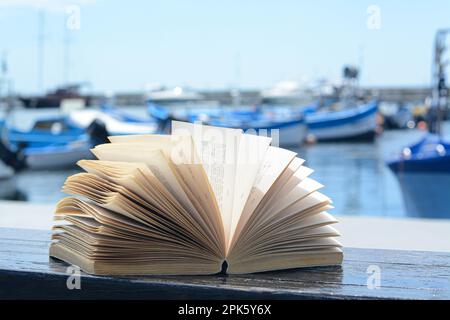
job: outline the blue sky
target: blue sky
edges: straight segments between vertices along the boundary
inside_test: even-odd
[[[63,81],[63,41],[68,14],[64,11],[68,4],[80,5],[80,29],[70,31],[70,65],[69,80],[74,81],[89,81],[95,91],[120,91],[141,90],[147,82],[169,85],[184,85],[207,88],[227,88],[237,85],[244,88],[264,88],[282,80],[327,77],[333,79],[339,78],[343,64],[363,64],[361,84],[380,86],[423,85],[429,83],[433,40],[436,29],[450,26],[450,0],[417,1],[395,0],[350,1],[338,0],[295,1],[237,0],[217,1],[195,0],[191,1],[171,0],[158,1],[80,0],[67,1],[45,0],[0,0],[0,50],[8,55],[10,77],[14,79],[16,91],[35,92],[38,88],[38,64],[37,43],[39,10],[45,10],[45,88],[52,88]],[[380,30],[372,30],[367,27],[369,5],[377,5],[381,12]]]

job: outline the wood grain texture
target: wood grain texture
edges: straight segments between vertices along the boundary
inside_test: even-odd
[[[34,230],[0,228],[0,299],[53,299],[57,298],[72,299],[379,299],[450,299],[450,253],[345,248],[343,267],[331,267],[309,268],[247,275],[183,276],[159,276],[111,278],[81,274],[81,290],[69,290],[66,285],[68,264],[48,257],[48,248],[50,241],[50,232]],[[377,289],[367,289],[367,268],[371,265],[377,265],[381,271],[381,287]]]

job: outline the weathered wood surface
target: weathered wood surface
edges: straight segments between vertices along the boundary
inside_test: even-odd
[[[34,230],[0,228],[0,299],[51,299],[55,298],[76,299],[231,299],[367,299],[381,298],[402,299],[450,299],[450,253],[407,251],[355,249],[346,247],[343,267],[330,267],[312,268],[234,276],[219,275],[211,276],[158,276],[136,277],[100,277],[82,274],[80,290],[68,290],[66,284],[68,276],[66,272],[68,265],[48,257],[48,251],[50,232]],[[368,289],[367,284],[367,268],[372,265],[379,266],[381,273],[381,286],[377,289]]]

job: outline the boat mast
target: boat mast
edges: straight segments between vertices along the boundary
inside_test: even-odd
[[[446,81],[445,68],[448,62],[443,60],[443,55],[446,49],[445,39],[450,32],[450,29],[442,29],[437,31],[435,38],[434,57],[432,67],[432,104],[429,112],[428,121],[428,125],[430,133],[439,134],[441,133],[441,125],[443,118],[443,114],[447,107],[448,89],[446,85]]]
[[[65,26],[64,24],[64,29],[63,50],[63,83],[67,86],[70,80],[70,31],[66,24]]]
[[[45,59],[45,12],[42,8],[39,12],[38,21],[38,58],[37,56],[38,62],[38,69],[37,88],[41,93],[44,89],[44,81]]]
[[[2,51],[1,62],[0,85],[0,107],[3,102],[5,106],[5,111],[6,117],[12,109],[13,105],[12,96],[13,87],[13,83],[12,79],[8,76],[8,70],[7,51]]]

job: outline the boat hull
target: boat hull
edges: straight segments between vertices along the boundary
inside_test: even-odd
[[[389,162],[388,163],[389,168],[394,172],[399,172],[400,174],[403,172],[444,172],[442,173],[450,172],[450,154],[445,156],[437,157],[431,157],[418,159],[408,160],[396,159]]]
[[[307,128],[304,122],[283,126],[279,128],[279,142],[280,146],[296,146],[301,145],[304,141],[306,137],[307,132]],[[273,139],[273,133],[272,136]]]
[[[301,145],[305,140],[307,132],[307,128],[305,122],[302,120],[295,120],[293,121],[276,123],[272,123],[267,125],[257,125],[255,120],[255,126],[242,125],[238,125],[232,122],[223,121],[216,121],[207,123],[211,125],[232,128],[242,129],[246,133],[266,134],[272,138],[272,145],[276,146],[277,145],[284,147],[292,147]]]
[[[25,151],[27,168],[32,169],[48,169],[72,167],[76,166],[77,161],[84,159],[92,159],[93,155],[90,151],[90,145],[87,144],[78,146],[58,146],[35,149],[28,149]]]
[[[328,112],[324,114],[316,114],[308,115],[306,119],[308,127],[308,134],[313,135],[316,140],[321,141],[373,141],[376,136],[376,120],[377,106],[375,103],[352,110],[348,111],[348,110],[332,112]]]

